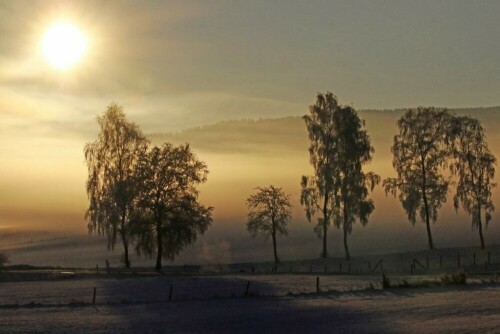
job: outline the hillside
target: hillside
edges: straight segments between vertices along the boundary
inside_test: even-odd
[[[157,144],[166,141],[177,143],[189,143],[199,151],[218,153],[268,153],[282,150],[287,151],[302,151],[308,147],[306,129],[300,116],[273,119],[245,120],[232,120],[188,129],[174,133],[157,133],[149,135],[153,142]],[[377,152],[387,151],[392,143],[392,138],[396,132],[396,121],[404,114],[405,110],[400,109],[396,110],[359,110],[360,117],[366,121],[366,126]],[[480,119],[487,130],[490,144],[494,150],[497,136],[500,129],[500,106],[485,108],[472,108],[450,109],[451,114],[466,115]]]

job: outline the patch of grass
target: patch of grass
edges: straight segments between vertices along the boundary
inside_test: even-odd
[[[85,302],[83,298],[82,299],[72,298],[66,303],[69,305],[80,305],[85,304]]]
[[[424,280],[412,282],[408,282],[407,280],[403,280],[397,284],[391,284],[391,282],[387,276],[383,275],[382,285],[384,289],[393,288],[426,288],[442,286],[453,285],[466,285],[466,281],[467,277],[466,273],[460,272],[461,273],[446,274],[435,280]]]
[[[432,287],[441,286],[442,284],[442,283],[438,281],[422,280],[424,281],[419,281],[412,284],[408,284],[409,287],[416,288],[428,288]]]
[[[458,272],[460,273],[452,274],[450,275],[446,274],[440,277],[441,283],[445,285],[466,285],[467,274],[464,272]]]
[[[363,290],[367,289],[367,288],[366,284],[354,283],[350,284],[347,284],[346,287],[343,291],[354,292]],[[375,289],[372,282],[370,282],[370,284],[368,288],[373,289]]]
[[[409,282],[406,280],[402,280],[402,281],[398,286],[398,287],[403,288],[409,288],[410,286]]]

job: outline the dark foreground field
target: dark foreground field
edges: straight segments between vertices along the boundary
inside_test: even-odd
[[[23,281],[5,281],[0,284],[0,333],[111,333],[116,332],[139,333],[262,333],[268,332],[303,333],[443,333],[500,332],[500,286],[492,277],[488,280],[483,277],[470,278],[467,286],[458,285],[417,288],[401,288],[381,289],[380,275],[294,275],[283,274],[279,275],[236,275],[146,276],[141,275],[101,276],[84,275],[63,279]],[[432,276],[415,275],[413,281],[433,280]],[[392,276],[392,282],[410,278],[401,276]],[[320,293],[316,292],[316,277],[320,277]],[[96,287],[96,302],[92,305],[93,287]],[[243,296],[250,281],[247,297]],[[170,301],[170,286],[174,287]]]

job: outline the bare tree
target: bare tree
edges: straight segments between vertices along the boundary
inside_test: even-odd
[[[120,106],[111,104],[103,115],[97,117],[100,131],[96,141],[86,144],[84,152],[88,170],[87,192],[90,203],[85,215],[88,222],[88,228],[90,233],[106,234],[108,242],[108,247],[114,249],[117,235],[121,238],[124,249],[123,261],[126,267],[130,267],[129,252],[129,244],[131,240],[131,223],[135,208],[135,200],[137,196],[137,190],[135,176],[135,170],[140,153],[146,150],[148,142],[137,125],[127,120]]]
[[[453,117],[451,129],[454,159],[450,166],[451,172],[458,177],[458,181],[454,198],[454,205],[457,210],[461,203],[464,210],[472,217],[472,227],[478,229],[480,238],[481,248],[485,248],[482,217],[484,211],[485,227],[490,222],[492,213],[495,208],[491,196],[492,196],[491,189],[497,185],[493,181],[495,171],[496,159],[489,149],[485,137],[485,132],[479,121],[479,120],[467,117]]]
[[[207,166],[195,156],[188,145],[174,146],[169,143],[165,143],[160,147],[155,146],[147,152],[143,152],[137,168],[137,178],[139,182],[139,205],[144,210],[139,213],[134,231],[138,240],[136,249],[138,253],[145,253],[151,256],[156,252],[156,270],[161,270],[162,258],[173,259],[182,249],[196,240],[198,234],[204,233],[212,221],[212,207],[206,207],[199,203],[197,186],[207,180]]]
[[[292,206],[290,203],[289,196],[280,188],[271,185],[267,187],[257,187],[257,192],[249,197],[246,202],[249,211],[248,214],[247,229],[254,238],[260,233],[267,239],[271,237],[273,242],[274,258],[277,265],[280,261],[277,252],[277,235],[288,235],[287,228],[292,219],[291,210]]]
[[[394,156],[393,164],[398,177],[385,179],[383,183],[386,194],[390,193],[396,197],[399,192],[399,198],[410,222],[414,225],[416,221],[416,212],[419,211],[421,218],[426,224],[429,248],[435,249],[431,231],[430,222],[436,222],[438,215],[438,210],[446,200],[449,182],[443,177],[442,172],[449,157],[447,142],[449,122],[449,115],[445,109],[429,107],[420,107],[407,111],[403,117],[398,120],[399,134],[394,137],[394,143],[391,149]]]

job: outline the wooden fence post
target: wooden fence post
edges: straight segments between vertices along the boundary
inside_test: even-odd
[[[93,293],[92,304],[95,304],[96,298],[96,287],[93,288]]]
[[[245,291],[245,297],[249,296],[248,295],[250,285],[250,281],[247,281],[247,283]]]
[[[318,294],[320,292],[319,277],[317,277],[316,284],[316,290]]]
[[[382,273],[383,269],[383,258],[381,258],[375,265],[372,270],[374,273],[376,269],[380,266],[381,270]]]
[[[390,288],[390,281],[386,276],[384,272],[382,272],[382,285],[383,289],[387,289]]]

